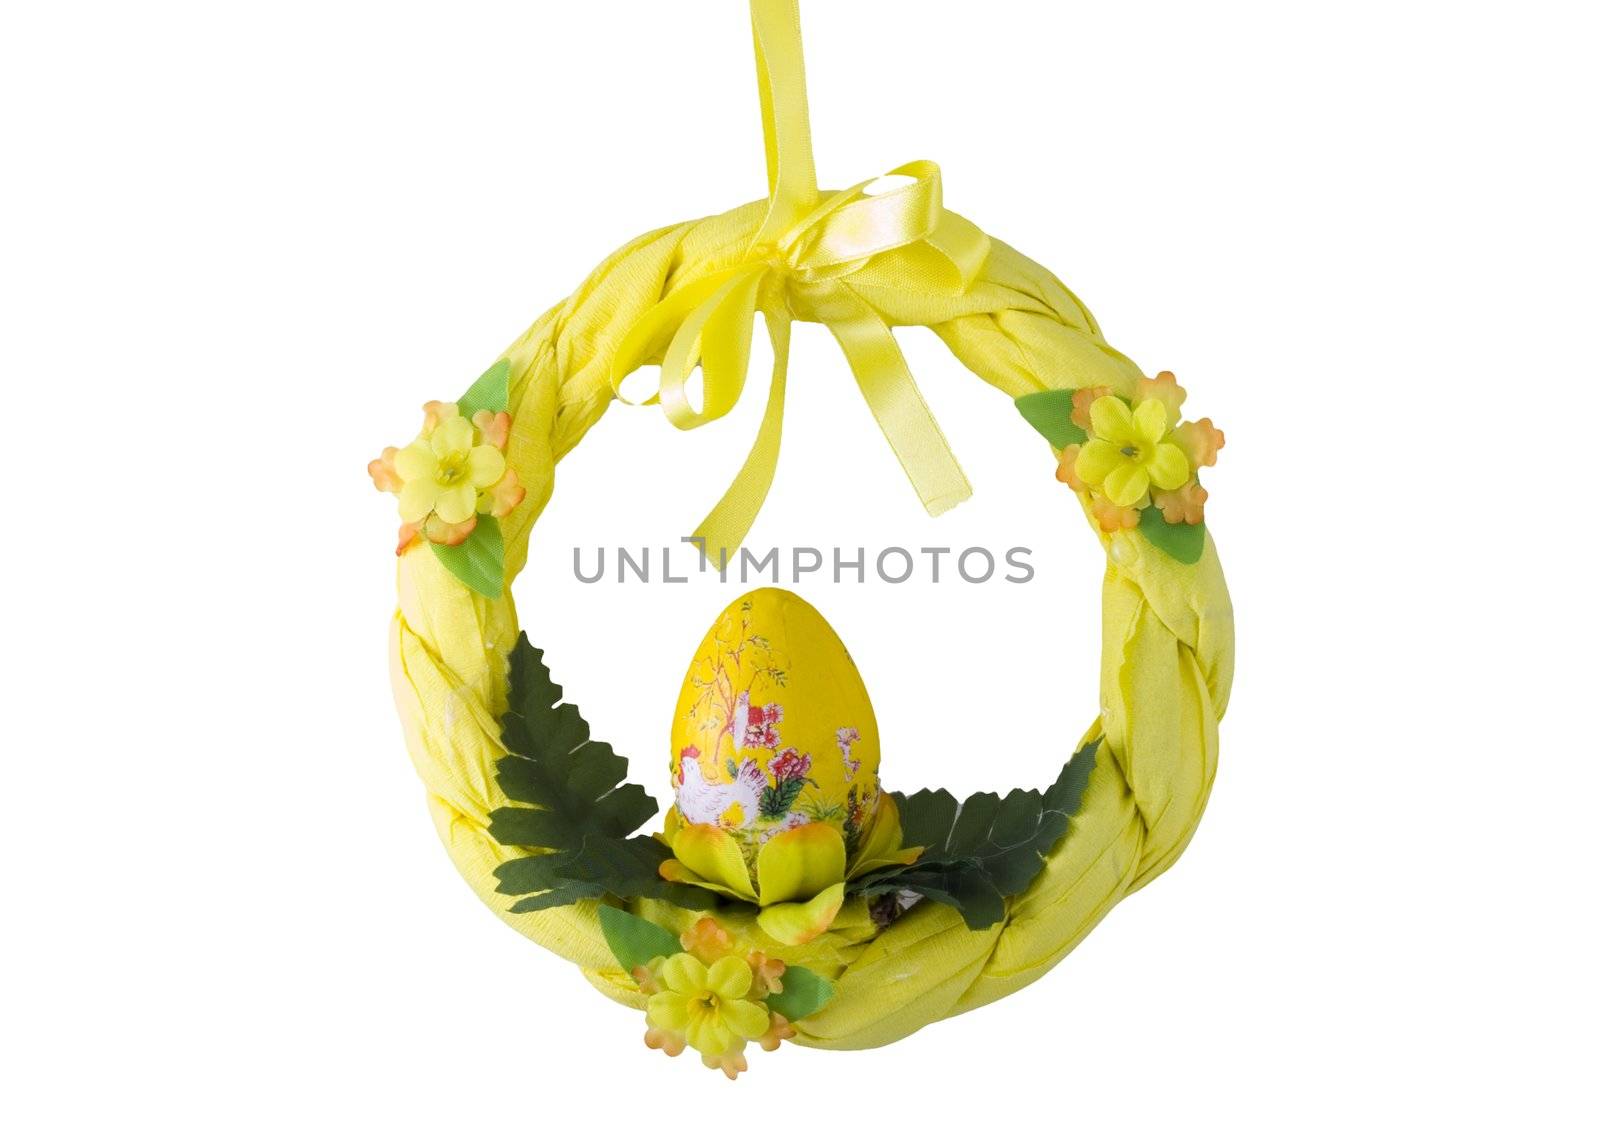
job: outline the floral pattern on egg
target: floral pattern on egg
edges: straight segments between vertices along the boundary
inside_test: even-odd
[[[853,853],[879,804],[877,728],[869,697],[848,651],[822,616],[799,596],[774,588],[761,588],[739,598],[721,613],[698,648],[685,679],[674,718],[671,768],[677,814],[684,823],[715,825],[733,834],[748,853],[779,833],[807,824],[826,823],[839,830]]]

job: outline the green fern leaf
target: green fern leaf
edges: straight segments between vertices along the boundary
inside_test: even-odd
[[[658,805],[638,784],[622,784],[629,765],[605,743],[590,739],[590,728],[575,705],[561,702],[562,688],[552,681],[541,652],[522,634],[511,654],[507,711],[501,721],[502,740],[509,753],[498,763],[497,778],[506,797],[519,804],[492,811],[489,831],[501,844],[546,850],[507,861],[495,869],[501,894],[523,896],[511,909],[516,912],[538,910],[611,894],[626,898],[660,898],[698,910],[714,905],[715,895],[702,889],[661,880],[657,869],[672,853],[652,836],[630,836],[656,813]]]
[[[1004,919],[1006,898],[1024,891],[1042,871],[1045,858],[1061,840],[1081,803],[1100,743],[1097,739],[1077,752],[1046,791],[1014,790],[1003,797],[993,793],[976,793],[959,805],[949,792],[924,790],[910,796],[894,794],[900,808],[904,845],[924,847],[916,864],[872,873],[852,885],[853,892],[869,897],[910,890],[928,899],[955,907],[971,929],[984,929]]]

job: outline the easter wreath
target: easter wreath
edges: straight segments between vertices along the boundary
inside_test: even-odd
[[[707,1066],[737,1075],[747,1044],[876,1047],[1022,988],[1056,964],[1116,902],[1166,870],[1186,846],[1207,801],[1232,673],[1232,611],[1205,518],[1198,470],[1213,465],[1224,438],[1209,420],[1183,420],[1186,394],[1169,372],[1150,379],[1104,341],[1088,310],[1047,271],[943,207],[938,167],[921,161],[896,168],[902,186],[819,192],[812,165],[795,0],[751,0],[769,176],[767,200],[641,236],[612,255],[565,301],[544,314],[455,402],[430,402],[419,437],[368,466],[375,485],[400,499],[399,606],[391,633],[391,663],[401,722],[439,834],[464,879],[515,929],[575,963],[606,996],[647,1012],[647,1043],[672,1055],[693,1046]],[[724,564],[755,518],[776,469],[791,321],[823,322],[840,342],[865,399],[928,511],[937,514],[969,496],[967,483],[907,371],[890,327],[929,326],[968,368],[1005,393],[1054,450],[1056,477],[1069,486],[1106,551],[1099,713],[1049,788],[955,799],[944,791],[889,796],[878,787],[876,730],[853,666],[826,622],[798,597],[762,588],[732,604],[707,636],[686,681],[673,743],[674,805],[659,836],[637,833],[658,807],[559,689],[519,625],[508,587],[525,562],[531,526],[553,493],[554,467],[618,397],[622,378],[643,364],[661,364],[659,404],[675,426],[692,427],[724,416],[740,396],[756,311],[773,339],[772,385],[754,448],[697,534],[714,563]],[[843,707],[787,710],[772,628],[803,644],[838,649]],[[685,385],[697,367],[704,377],[704,406],[692,406]]]

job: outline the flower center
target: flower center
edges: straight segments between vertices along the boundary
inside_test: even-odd
[[[468,472],[467,457],[465,453],[454,453],[439,459],[435,477],[437,484],[447,487],[454,485],[467,476]]]
[[[703,1012],[710,1013],[715,1013],[719,1006],[719,998],[715,993],[709,992],[703,992],[695,999]]]

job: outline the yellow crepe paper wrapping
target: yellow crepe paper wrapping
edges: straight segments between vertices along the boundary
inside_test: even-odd
[[[1069,952],[1117,902],[1164,871],[1180,855],[1202,813],[1216,768],[1217,724],[1225,709],[1233,670],[1233,627],[1229,599],[1212,540],[1196,565],[1179,564],[1134,531],[1106,536],[1085,516],[1109,556],[1103,591],[1101,712],[1078,743],[1105,736],[1081,809],[1031,888],[1008,902],[1006,920],[985,931],[970,931],[951,908],[922,903],[879,934],[859,898],[848,901],[829,931],[801,947],[778,947],[749,920],[724,919],[737,939],[831,978],[837,992],[827,1007],[798,1023],[800,1044],[860,1049],[890,1043],[931,1022],[986,1004],[1033,982]],[[408,748],[426,789],[437,830],[462,875],[493,911],[525,936],[580,966],[600,992],[638,1009],[644,1000],[618,967],[601,935],[594,902],[517,915],[495,891],[494,867],[525,852],[499,845],[488,833],[490,811],[507,804],[494,779],[508,655],[520,628],[512,598],[484,599],[447,574],[430,550],[416,548],[399,559],[399,606],[390,641],[393,679]],[[717,216],[656,230],[627,244],[601,264],[569,298],[544,314],[504,352],[511,370],[509,462],[528,489],[527,499],[502,521],[508,585],[525,563],[530,530],[551,495],[555,467],[613,402],[611,363],[630,326],[676,290],[739,267],[773,206],[764,199]],[[920,244],[883,252],[841,277],[788,277],[782,294],[794,319],[820,322],[865,308],[890,325],[932,328],[965,366],[1006,395],[1103,385],[1128,396],[1141,372],[1104,340],[1086,308],[1051,273],[1003,243],[993,240],[970,282],[957,288]],[[666,904],[641,901],[636,912],[677,931],[695,917]],[[1039,752],[1040,783],[1052,777],[1076,744]],[[603,719],[603,697],[587,701]]]

